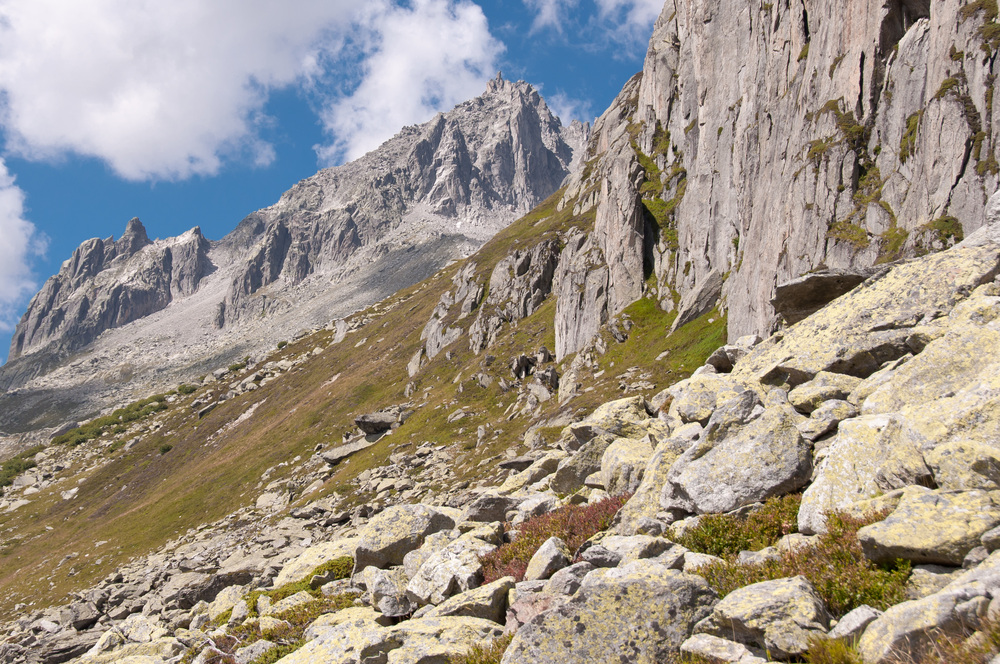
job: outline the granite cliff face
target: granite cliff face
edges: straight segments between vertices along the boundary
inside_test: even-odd
[[[734,6],[705,0],[669,0],[658,18],[642,73],[628,82],[612,107],[597,121],[584,168],[575,174],[563,201],[580,212],[596,208],[597,224],[582,255],[604,254],[592,271],[593,293],[581,298],[590,308],[566,307],[557,322],[564,330],[561,354],[580,349],[587,339],[571,331],[588,328],[581,321],[611,317],[641,293],[644,277],[655,273],[655,290],[667,308],[678,302],[683,310],[720,299],[733,337],[772,330],[775,312],[770,303],[778,284],[819,268],[861,268],[946,247],[979,228],[988,196],[998,187],[998,165],[994,154],[998,135],[994,102],[996,13],[983,4],[949,0],[855,0],[811,6],[796,1]]]
[[[146,391],[155,382],[171,383],[265,349],[305,328],[321,326],[432,274],[448,261],[468,254],[559,187],[587,139],[590,128],[578,123],[564,128],[535,90],[525,83],[505,81],[498,75],[482,95],[420,126],[407,127],[376,150],[351,163],[322,171],[294,185],[275,205],[251,214],[220,242],[207,241],[197,228],[177,238],[151,242],[138,219],[131,220],[121,239],[87,240],[34,297],[16,330],[8,363],[0,371],[0,387],[7,390],[8,416],[0,428],[22,430],[34,423],[52,425],[51,405],[80,398],[59,396],[58,392],[90,384],[83,394],[84,410],[109,399],[120,400],[122,388]],[[63,406],[53,410],[69,416]]]

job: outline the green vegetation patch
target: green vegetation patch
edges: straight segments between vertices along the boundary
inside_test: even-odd
[[[513,638],[514,634],[512,633],[484,644],[475,644],[468,653],[457,657],[450,657],[449,664],[500,664],[501,660]]]
[[[0,468],[0,487],[5,487],[11,485],[16,477],[22,473],[36,466],[33,457],[46,448],[42,445],[38,445],[22,452],[10,459],[4,462]]]
[[[907,126],[900,140],[899,157],[901,163],[905,163],[914,150],[916,142],[916,138],[920,123],[923,113],[923,109],[910,115],[907,119]]]
[[[941,243],[947,246],[952,242],[961,242],[964,238],[964,230],[960,221],[955,216],[942,216],[923,225],[922,230],[929,232]]]
[[[117,409],[109,415],[99,417],[86,424],[53,438],[52,443],[58,445],[76,446],[99,437],[105,433],[120,433],[124,431],[124,426],[145,418],[152,414],[167,410],[168,406],[166,402],[167,395],[161,394],[137,401],[123,408]]]
[[[797,517],[802,495],[792,494],[784,497],[768,499],[761,508],[742,518],[723,514],[702,516],[695,527],[688,529],[682,536],[675,538],[676,543],[694,551],[721,557],[738,555],[743,550],[755,551],[771,546],[785,535],[797,532]]]
[[[865,558],[856,534],[860,528],[884,519],[889,511],[882,511],[860,519],[836,512],[827,515],[827,533],[818,536],[815,544],[784,553],[780,559],[757,563],[738,563],[733,555],[720,562],[712,563],[696,570],[722,597],[741,587],[758,582],[801,575],[808,579],[833,615],[839,617],[864,603],[882,610],[906,600],[905,584],[910,574],[910,562],[897,560],[893,565],[876,566]]]

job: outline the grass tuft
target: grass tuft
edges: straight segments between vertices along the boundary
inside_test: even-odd
[[[782,497],[768,499],[762,508],[743,518],[727,515],[705,515],[699,520],[698,524],[676,539],[677,543],[691,550],[720,557],[733,556],[744,550],[756,551],[772,545],[783,536],[797,531],[797,515],[801,501],[800,493]]]
[[[501,637],[488,643],[474,645],[468,653],[457,657],[450,657],[449,664],[499,664],[501,661],[506,650],[513,638],[513,634],[509,634]]]

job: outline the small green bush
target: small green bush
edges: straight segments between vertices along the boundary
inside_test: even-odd
[[[802,495],[794,494],[767,500],[762,508],[752,513],[744,519],[726,515],[706,515],[700,518],[698,524],[676,539],[677,543],[694,551],[720,557],[733,556],[744,550],[756,551],[772,545],[783,536],[797,531],[797,517]]]
[[[159,450],[159,451],[161,455],[163,455],[167,453],[173,449],[173,446],[169,444],[164,444],[160,445]]]
[[[4,462],[0,468],[0,488],[11,485],[16,477],[25,471],[35,467],[36,465],[33,458],[36,454],[44,449],[44,446],[39,445],[29,449]]]
[[[450,664],[499,664],[501,661],[506,650],[513,638],[513,634],[509,634],[487,643],[474,645],[472,649],[466,654],[456,657],[450,657]]]
[[[595,534],[609,528],[615,515],[630,496],[625,494],[584,506],[566,506],[526,521],[518,528],[518,533],[512,542],[503,545],[481,558],[486,584],[506,576],[513,576],[519,581],[523,579],[528,562],[541,545],[552,536],[560,537],[573,552]]]
[[[284,340],[277,342],[277,349],[281,349],[288,345],[288,342]]]
[[[177,392],[182,395],[188,395],[193,393],[197,391],[198,387],[193,385],[187,384],[182,384],[177,387]]]
[[[819,536],[815,545],[785,553],[780,559],[750,564],[736,563],[734,557],[696,569],[721,596],[752,583],[801,575],[810,581],[832,614],[838,617],[863,604],[882,610],[906,600],[905,585],[910,573],[910,562],[897,560],[893,565],[876,566],[865,558],[856,534],[860,528],[884,519],[888,512],[884,511],[859,519],[836,511],[827,515],[827,532]]]
[[[832,640],[822,637],[811,637],[805,658],[806,664],[865,664],[853,645],[840,640]]]

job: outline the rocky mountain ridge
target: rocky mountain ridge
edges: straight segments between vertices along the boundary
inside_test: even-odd
[[[450,260],[465,255],[558,188],[588,136],[587,126],[562,127],[530,84],[505,81],[498,74],[484,94],[420,126],[409,127],[375,151],[347,165],[321,171],[287,191],[275,205],[247,216],[225,239],[210,243],[197,228],[170,240],[150,242],[139,220],[131,220],[122,239],[87,240],[33,299],[15,332],[8,363],[0,371],[0,384],[7,392],[3,427],[16,432],[86,414],[88,410],[120,402],[122,393],[143,394],[262,350],[304,329],[324,325],[427,276]]]

